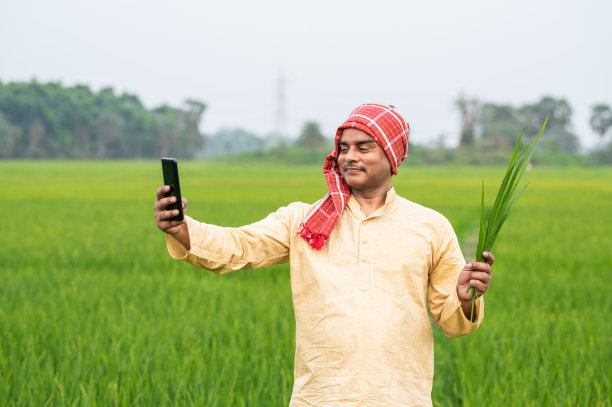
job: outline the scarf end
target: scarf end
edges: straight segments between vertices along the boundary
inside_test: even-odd
[[[327,241],[328,237],[322,234],[314,232],[307,227],[303,223],[299,231],[298,230],[298,235],[303,238],[306,242],[316,250],[321,250]]]

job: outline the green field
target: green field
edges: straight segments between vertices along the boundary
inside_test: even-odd
[[[0,162],[0,179],[3,185],[0,260],[0,406],[114,405],[287,406],[291,394],[295,327],[290,293],[288,265],[219,276],[171,259],[166,252],[164,236],[155,226],[152,207],[161,176],[159,162]],[[486,318],[478,331],[464,338],[448,339],[435,328],[435,353],[434,406],[603,406],[612,403],[612,221],[612,169],[535,169],[524,176],[531,184],[514,209],[493,250],[496,256],[491,287],[486,295]],[[314,202],[326,192],[321,167],[254,167],[181,162],[182,190],[190,202],[187,213],[200,220],[232,227],[249,223],[292,201]],[[501,168],[404,167],[393,181],[398,194],[446,214],[471,257],[479,215],[481,178],[491,199],[505,169]]]

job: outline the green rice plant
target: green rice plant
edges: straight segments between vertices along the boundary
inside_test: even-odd
[[[220,276],[172,259],[166,251],[164,234],[156,228],[151,207],[161,174],[158,160],[131,162],[109,161],[0,161],[0,177],[8,193],[0,195],[0,207],[11,209],[0,224],[3,239],[0,249],[0,407],[44,406],[278,406],[290,404],[295,352],[295,323],[291,297],[290,271],[287,263],[264,270],[242,270]],[[522,196],[494,249],[499,260],[496,264],[496,282],[489,288],[486,324],[469,336],[451,339],[432,323],[435,352],[432,398],[434,407],[489,406],[612,406],[612,347],[609,340],[612,329],[611,233],[612,167],[545,167],[524,176],[538,186]],[[181,163],[181,180],[189,205],[187,213],[198,220],[226,226],[240,226],[257,220],[293,201],[315,202],[327,187],[318,166],[252,165],[194,161]],[[460,241],[467,244],[474,231],[474,211],[479,203],[461,198],[478,192],[478,180],[496,186],[505,167],[415,166],[401,171],[393,180],[398,195],[438,211],[449,219]]]
[[[521,129],[514,151],[493,205],[485,211],[484,198],[484,180],[482,181],[481,200],[481,211],[476,258],[478,262],[484,262],[483,251],[491,251],[503,224],[508,217],[511,209],[515,203],[527,187],[528,183],[519,190],[517,188],[532,156],[536,146],[546,126],[549,116],[547,116],[537,136],[533,139],[519,152],[523,129]],[[474,287],[469,286],[467,292],[471,293],[472,302],[471,306],[470,321],[473,322],[474,303],[476,298],[476,291]]]

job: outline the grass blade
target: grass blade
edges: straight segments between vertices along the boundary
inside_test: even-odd
[[[481,212],[479,230],[479,236],[476,251],[476,260],[480,262],[484,261],[482,254],[485,251],[491,251],[501,229],[508,217],[512,208],[518,199],[523,193],[527,187],[528,183],[517,191],[518,185],[522,177],[528,166],[537,144],[546,126],[549,116],[547,116],[537,136],[521,149],[520,144],[522,138],[524,127],[522,127],[511,158],[492,207],[485,209],[484,198],[484,181],[482,182],[481,201]],[[470,286],[466,292],[471,292],[472,306],[469,320],[473,322],[473,313],[476,294],[475,288]]]

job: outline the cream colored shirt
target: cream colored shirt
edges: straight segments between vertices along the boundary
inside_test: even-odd
[[[296,343],[294,385],[290,406],[430,406],[433,374],[433,337],[427,307],[433,320],[447,336],[456,337],[472,333],[481,322],[484,314],[483,299],[477,299],[477,320],[472,324],[463,314],[456,291],[457,280],[465,261],[450,223],[439,213],[400,197],[391,188],[383,206],[366,218],[353,195],[322,251],[313,250],[298,234],[300,223],[314,205],[297,202],[282,208],[258,222],[239,228],[227,228],[198,222],[186,216],[191,246],[189,251],[168,235],[167,242],[169,253],[198,267],[221,273],[244,268],[256,268],[290,261],[291,285],[296,323]]]

